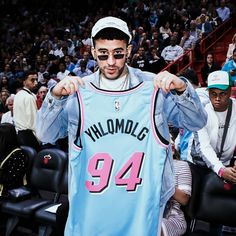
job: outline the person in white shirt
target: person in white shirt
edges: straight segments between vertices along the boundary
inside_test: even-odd
[[[161,55],[167,63],[171,62],[175,60],[181,56],[182,56],[184,51],[182,47],[178,45],[177,44],[177,38],[174,36],[172,36],[170,40],[170,45],[165,47],[162,51],[161,54]]]
[[[36,96],[33,92],[36,88],[38,83],[37,82],[38,78],[37,77],[37,72],[32,71],[28,71],[23,78],[23,88],[15,96],[14,100],[13,113],[13,117],[15,122],[15,126],[18,134],[18,144],[33,147],[37,152],[40,148],[39,143],[35,135],[36,117],[37,113]]]
[[[225,6],[225,0],[221,0],[220,3],[220,7],[216,9],[217,12],[220,18],[221,18],[223,22],[230,18],[230,10],[229,8]]]
[[[210,103],[206,104],[205,109],[208,115],[207,125],[195,133],[194,131],[193,140],[190,139],[189,151],[190,155],[187,157],[198,166],[199,174],[202,182],[204,180],[204,176],[212,170],[217,175],[226,181],[231,184],[236,184],[236,163],[234,160],[234,153],[236,146],[235,131],[236,133],[236,100],[230,97],[232,83],[228,72],[218,70],[209,74],[208,79],[208,88]],[[210,230],[209,235],[220,236],[222,235],[222,225],[215,223],[210,223]],[[229,123],[227,120],[229,116]],[[203,166],[203,168],[199,167]]]
[[[191,150],[189,158],[191,160],[195,163],[206,166],[211,169],[218,175],[227,181],[232,181],[230,182],[236,183],[236,166],[232,167],[229,166],[231,159],[234,155],[234,151],[236,147],[236,141],[235,137],[236,127],[236,100],[230,97],[231,93],[231,89],[232,83],[229,76],[228,72],[219,70],[213,72],[209,74],[208,79],[208,89],[210,102],[205,107],[206,112],[207,110],[208,118],[207,125],[197,132],[194,133],[194,143],[190,146]],[[224,129],[226,125],[226,118],[229,107],[232,102],[232,110],[229,123],[225,140],[223,150],[221,150],[221,146],[223,135]]]
[[[60,62],[59,65],[59,70],[60,70],[57,74],[57,78],[59,81],[63,80],[66,76],[70,74],[70,71],[66,69],[66,65],[65,62]]]
[[[182,37],[179,45],[184,49],[184,51],[192,49],[196,48],[195,47],[195,41],[196,41],[194,37],[195,36],[190,35],[190,30],[189,28],[185,28],[183,31],[183,35]]]
[[[2,115],[1,123],[9,123],[14,124],[13,113],[13,108],[14,96],[16,95],[12,94],[7,98],[6,103],[6,104],[8,108],[10,110]]]

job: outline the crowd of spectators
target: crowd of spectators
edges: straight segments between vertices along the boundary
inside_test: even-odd
[[[38,84],[46,86],[51,85],[60,80],[66,75],[72,72],[77,75],[84,76],[96,70],[96,63],[92,58],[90,51],[91,45],[90,32],[94,22],[101,17],[107,15],[117,16],[128,22],[133,38],[131,43],[133,47],[129,61],[132,66],[157,73],[162,69],[171,61],[175,60],[181,53],[174,56],[172,50],[169,56],[166,52],[166,47],[171,47],[173,40],[173,35],[176,39],[176,44],[184,50],[190,48],[194,48],[195,44],[205,35],[215,28],[221,22],[229,18],[234,9],[229,0],[225,8],[225,0],[217,1],[162,1],[140,0],[127,2],[121,1],[114,1],[108,6],[104,4],[97,8],[81,9],[74,9],[68,4],[64,2],[64,6],[60,0],[52,9],[50,5],[43,4],[36,7],[28,6],[18,1],[13,1],[9,3],[1,2],[2,8],[0,32],[1,30],[0,47],[0,89],[4,89],[8,90],[9,94],[15,94],[22,85],[21,79],[25,71],[30,70],[34,70],[38,72]],[[165,47],[165,57],[163,62],[163,50]],[[84,59],[83,64],[81,69],[80,63]],[[86,69],[83,68],[86,63]],[[159,64],[156,68],[155,64]]]

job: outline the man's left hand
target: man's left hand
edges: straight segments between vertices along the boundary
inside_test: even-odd
[[[184,81],[175,75],[168,72],[168,71],[164,71],[157,74],[154,79],[154,85],[155,89],[161,88],[160,89],[167,93],[171,91],[169,90],[175,90],[178,92],[184,92],[186,88],[187,85],[186,84]]]

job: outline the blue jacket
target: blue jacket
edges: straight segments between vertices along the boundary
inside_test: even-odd
[[[235,63],[233,59],[232,59],[228,61],[223,65],[223,66],[221,70],[228,72],[231,70],[236,70],[236,61]],[[232,82],[236,81],[236,73],[235,75],[231,75],[231,78]]]

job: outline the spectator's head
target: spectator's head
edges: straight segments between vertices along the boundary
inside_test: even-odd
[[[225,0],[221,0],[220,3],[220,7],[223,8],[225,7]]]
[[[200,17],[200,19],[201,23],[205,23],[206,19],[206,15],[205,14],[201,14]]]
[[[225,111],[228,107],[230,97],[231,93],[231,86],[232,84],[230,76],[228,72],[219,70],[213,72],[208,75],[208,86],[207,86],[209,93],[209,97],[215,111],[220,112],[221,112]]]
[[[196,28],[196,21],[195,20],[191,20],[190,24],[190,28],[191,30],[195,30]]]
[[[6,103],[6,104],[8,108],[8,110],[12,112],[13,110],[14,96],[16,95],[12,94],[7,98]]]
[[[43,101],[46,96],[47,92],[48,92],[48,88],[45,86],[41,86],[39,89],[37,94],[39,98]]]
[[[0,101],[4,104],[6,104],[6,101],[9,96],[10,95],[8,90],[6,89],[2,89],[0,93]]]
[[[177,43],[177,37],[175,36],[171,36],[170,40],[170,44],[171,46],[175,46]]]
[[[64,61],[59,63],[59,68],[60,72],[63,72],[64,73],[66,69],[66,63]]]
[[[27,71],[23,77],[22,76],[23,86],[31,91],[34,91],[37,87],[38,82],[37,81],[38,79],[37,72],[33,71]]]
[[[198,76],[195,70],[188,68],[186,70],[179,74],[182,76],[188,79],[192,85],[196,88],[197,87],[199,87],[199,83]]]
[[[82,72],[84,72],[86,69],[87,65],[87,61],[85,60],[81,60],[80,63],[80,67]]]
[[[206,55],[205,60],[205,64],[212,65],[214,62],[214,54],[212,52],[208,52]]]

